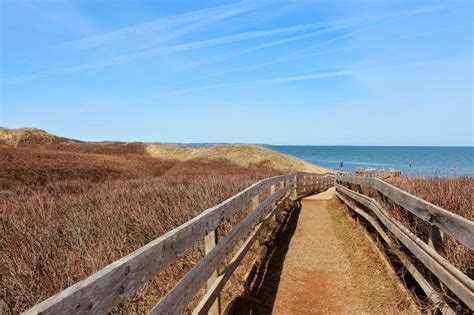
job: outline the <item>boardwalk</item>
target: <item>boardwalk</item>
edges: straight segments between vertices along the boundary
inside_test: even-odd
[[[417,313],[417,310],[397,277],[391,274],[386,261],[373,244],[373,238],[368,236],[365,225],[380,238],[406,269],[431,301],[446,314],[456,314],[419,269],[428,269],[470,309],[474,309],[473,280],[442,257],[436,249],[445,245],[440,233],[446,233],[470,249],[474,249],[474,222],[441,208],[401,190],[378,178],[377,173],[366,176],[355,176],[351,174],[316,174],[299,172],[264,179],[222,202],[92,275],[31,308],[26,314],[91,313],[107,313],[191,248],[204,243],[205,256],[151,309],[150,314],[177,314],[194,308],[193,314],[207,314],[212,307],[211,314],[217,314],[218,304],[226,284],[254,244],[261,250],[250,273],[246,273],[237,284],[244,286],[243,294],[234,295],[237,299],[221,299],[237,314],[392,313]],[[425,242],[395,219],[385,206],[368,194],[371,189],[397,205],[406,216],[415,216],[429,226],[430,231]],[[219,226],[250,205],[252,210],[221,238]],[[193,300],[205,285],[207,289],[197,305]],[[348,213],[363,218],[361,224],[349,218]],[[406,247],[406,251],[399,251],[395,239]],[[269,227],[274,229],[271,237],[265,232]],[[418,259],[416,267],[412,259]]]
[[[280,279],[273,279],[279,282],[276,292],[260,292],[259,297],[275,295],[272,314],[316,314],[325,313],[329,314],[378,312],[391,313],[409,313],[394,280],[389,277],[381,262],[364,237],[363,233],[359,226],[350,222],[347,218],[340,220],[344,214],[334,199],[334,187],[325,192],[303,199],[301,211],[284,260],[282,262]],[[266,308],[267,313],[272,308]]]

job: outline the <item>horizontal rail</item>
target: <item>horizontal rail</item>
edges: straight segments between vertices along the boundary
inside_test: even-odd
[[[436,227],[452,236],[471,249],[474,249],[474,222],[469,220],[454,213],[432,204],[422,199],[412,195],[402,190],[379,179],[373,178],[368,178],[353,176],[336,176],[336,182],[340,182],[354,184],[375,189],[383,195],[424,221]]]
[[[254,197],[280,183],[285,183],[285,186],[269,197],[272,202],[264,204],[268,206],[277,201],[274,196],[283,196],[282,192],[293,191],[293,198],[299,198],[304,194],[298,194],[298,181],[302,179],[315,181],[314,186],[305,188],[305,193],[317,191],[321,186],[316,186],[316,180],[326,181],[325,187],[329,187],[334,180],[334,173],[316,174],[299,172],[286,175],[273,177],[262,180],[215,206],[204,211],[199,215],[154,240],[126,256],[112,263],[83,280],[62,291],[29,309],[25,314],[59,314],[64,313],[77,314],[81,313],[100,314],[106,313],[116,306],[151,279],[177,258],[181,256],[190,248],[244,207],[249,204]],[[247,225],[232,234],[237,240],[249,230]],[[211,254],[215,253],[222,248],[217,245],[205,258]],[[227,242],[232,245],[236,241],[229,237]],[[221,256],[220,254],[214,259],[219,260]],[[224,238],[219,244],[224,242]]]
[[[218,265],[233,249],[252,229],[257,229],[261,223],[261,219],[265,214],[265,210],[275,202],[282,201],[291,195],[285,195],[286,192],[290,192],[290,188],[297,188],[298,179],[305,179],[309,180],[309,176],[315,176],[312,174],[302,174],[300,173],[296,175],[296,186],[288,187],[284,187],[269,197],[261,204],[254,209],[222,239],[222,241],[195,266],[166,296],[162,298],[158,304],[150,311],[150,314],[179,314],[185,309],[212,273],[216,270]],[[219,291],[208,294],[212,297],[218,295],[224,286],[226,280],[223,276],[216,279],[224,282],[208,289],[211,291]],[[208,306],[211,302],[201,301],[204,305],[198,305],[198,307]],[[334,178],[334,175],[324,175],[320,178]],[[245,250],[240,258],[238,253],[235,259],[242,259],[246,252]],[[328,180],[325,189],[332,185],[332,181]],[[313,194],[317,188],[311,191]],[[198,308],[195,312],[199,312]],[[296,197],[301,197],[301,194]],[[304,193],[310,193],[309,191]]]
[[[379,205],[377,201],[371,198],[353,191],[341,185],[336,184],[336,189],[356,201],[371,209],[378,218],[412,254],[458,297],[470,308],[474,310],[474,298],[473,294],[474,286],[474,281],[452,265],[435,251],[400,223],[393,218]]]
[[[150,312],[150,314],[159,314],[180,313],[186,308],[188,304],[206,282],[209,277],[217,268],[219,264],[232,250],[238,243],[243,238],[248,234],[252,226],[256,224],[268,206],[277,201],[289,190],[288,186],[266,199],[264,202],[254,209],[225,236],[204,258],[200,260],[194,268],[166,295],[161,300]]]
[[[397,176],[401,175],[401,171],[397,169],[394,169],[391,168],[387,169],[356,169],[355,173],[339,172],[336,174],[339,176],[354,176],[352,175],[363,177],[370,177],[382,179],[382,180],[390,177]]]
[[[423,275],[407,256],[406,254],[396,249],[396,246],[392,240],[379,224],[378,221],[369,214],[355,205],[351,203],[338,191],[336,191],[336,196],[342,201],[351,209],[362,217],[373,226],[376,231],[384,240],[397,256],[400,261],[410,273],[425,293],[428,298],[435,304],[442,314],[449,315],[454,315],[455,313],[443,300],[442,298],[434,288],[429,281],[427,281]]]
[[[205,315],[211,307],[213,302],[214,302],[237,267],[260,234],[269,223],[272,218],[276,215],[276,213],[282,205],[287,196],[282,199],[262,221],[255,226],[254,230],[234,256],[222,273],[216,280],[198,305],[193,311],[193,315]]]

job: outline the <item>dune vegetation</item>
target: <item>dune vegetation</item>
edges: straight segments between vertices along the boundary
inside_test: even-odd
[[[474,210],[472,200],[474,193],[474,177],[470,176],[452,177],[430,177],[399,176],[387,180],[392,184],[414,195],[470,220],[474,220]],[[448,234],[444,234],[442,245],[437,250],[438,253],[469,277],[474,279],[474,251],[469,248]],[[421,239],[427,242],[429,235],[429,225],[415,216],[402,209],[393,203],[385,203],[394,217]],[[446,287],[442,285],[438,287],[439,292],[445,295],[446,299],[457,312],[462,313],[469,313],[469,308],[465,305],[452,293]]]
[[[402,176],[389,179],[390,183],[412,194],[452,212],[464,217],[472,221],[474,220],[474,210],[472,200],[474,193],[474,177],[470,176],[454,177],[436,177],[428,178],[424,177]],[[446,234],[444,238],[443,246],[439,251],[445,258],[471,278],[474,278],[474,252],[458,241]],[[429,233],[429,228],[427,223],[402,210],[397,207],[392,207],[393,212],[400,221],[422,239],[427,240]]]
[[[212,159],[218,157],[223,157],[235,164],[244,167],[248,167],[254,165],[264,164],[283,173],[288,173],[297,171],[301,171],[319,173],[331,172],[332,170],[314,165],[291,156],[257,145],[235,144],[223,144],[201,147],[187,147],[165,144],[146,144],[146,152],[152,156],[163,159],[169,159],[186,160],[198,158]]]
[[[260,179],[294,170],[310,170],[311,165],[294,158],[257,146],[235,146],[229,145],[206,148],[202,150],[169,145],[113,142],[89,143],[58,137],[37,129],[24,129],[16,130],[1,128],[0,133],[0,265],[0,280],[2,288],[0,314],[16,314],[60,291],[190,219],[205,209],[226,199]],[[142,312],[148,309],[184,275],[204,253],[201,244],[191,250],[184,258],[161,273],[148,285],[118,307],[117,312]],[[227,224],[231,226],[244,213],[240,213]],[[169,153],[157,155],[157,148]]]

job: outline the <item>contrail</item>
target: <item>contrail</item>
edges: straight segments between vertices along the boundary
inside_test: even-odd
[[[264,37],[269,37],[306,31],[317,30],[327,31],[332,28],[344,27],[349,24],[355,21],[359,21],[368,19],[373,17],[358,17],[360,18],[341,19],[337,20],[320,22],[266,30],[245,32],[224,36],[206,40],[171,46],[158,48],[148,49],[128,54],[121,55],[98,62],[69,67],[58,68],[15,77],[11,79],[2,80],[1,85],[30,80],[51,75],[65,74],[88,70],[104,68],[129,62],[135,60],[151,57],[160,54],[165,54],[209,47]],[[300,50],[276,60],[275,63],[282,61],[289,60],[306,52],[329,44],[351,36],[357,33],[361,32],[414,15],[437,10],[441,7],[430,7],[411,11],[395,18],[381,22],[329,40],[307,48]],[[93,46],[101,43],[101,38],[106,38],[106,42],[110,39],[123,34],[133,31],[134,27],[121,30],[116,33],[101,35],[85,40]],[[251,49],[261,49],[283,43],[284,39],[276,43],[263,44]],[[314,35],[305,34],[309,37]]]
[[[434,7],[423,8],[411,11],[404,14],[400,16],[395,17],[367,27],[362,28],[352,32],[332,39],[298,51],[287,56],[287,57],[291,57],[299,55],[303,53],[329,44],[339,40],[353,36],[355,34],[379,27],[379,26],[392,23],[411,16],[434,11],[441,9],[438,5]]]
[[[17,77],[3,81],[2,84],[7,84],[34,79],[45,76],[70,73],[87,70],[100,69],[129,62],[135,60],[146,58],[161,54],[166,54],[196,49],[200,49],[209,47],[265,37],[270,37],[319,29],[320,31],[311,34],[301,35],[307,37],[316,36],[316,33],[332,31],[334,29],[340,28],[353,19],[338,20],[304,24],[288,27],[271,29],[258,31],[243,32],[211,39],[159,48],[149,49],[129,54],[125,54],[97,62],[71,67],[66,67],[43,71]],[[256,50],[284,43],[285,39],[274,43],[264,44],[249,49]],[[295,39],[287,39],[290,41]]]
[[[167,17],[157,20],[119,29],[105,33],[89,36],[76,40],[65,42],[59,45],[65,47],[85,50],[99,47],[100,46],[109,45],[129,38],[133,38],[141,34],[151,34],[162,30],[175,28],[179,26],[186,26],[185,28],[167,35],[162,40],[172,38],[180,34],[193,30],[195,27],[194,23],[209,23],[214,22],[228,18],[254,10],[260,6],[248,1],[242,1],[242,2],[189,12]]]
[[[319,48],[352,36],[365,31],[376,28],[382,25],[391,23],[410,16],[433,11],[439,10],[440,6],[434,6],[410,11],[379,23],[371,25],[331,39],[317,44],[307,48],[305,48],[279,58],[262,63],[240,67],[224,71],[213,73],[191,80],[184,81],[168,86],[169,87],[180,85],[186,83],[195,81],[199,79],[203,79],[240,71],[243,70],[254,69],[266,66],[285,62],[310,56],[321,55],[328,53],[337,52],[348,48],[336,49],[325,52],[320,52],[305,54],[305,52]],[[370,17],[366,17],[363,19],[367,19]],[[235,55],[229,55],[232,57]]]
[[[410,67],[424,65],[432,62],[418,62],[416,63],[411,63],[401,64],[377,68],[369,68],[361,70],[356,69],[352,70],[334,71],[319,73],[308,74],[292,76],[288,76],[277,78],[271,78],[238,82],[217,84],[198,87],[178,90],[162,94],[166,96],[170,95],[183,94],[191,92],[226,87],[233,87],[258,84],[278,84],[297,81],[304,81],[322,79],[327,78],[352,76],[357,74],[384,71],[392,69]]]

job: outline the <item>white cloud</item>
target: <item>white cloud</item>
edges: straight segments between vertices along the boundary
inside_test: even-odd
[[[217,84],[177,90],[161,94],[164,95],[170,95],[183,94],[191,92],[220,88],[262,84],[280,84],[298,81],[304,81],[338,77],[346,77],[358,75],[364,73],[384,71],[387,71],[391,69],[403,68],[421,66],[435,62],[433,61],[428,61],[426,62],[410,63],[394,65],[384,67],[376,68],[356,69],[335,71],[291,76],[287,76],[276,78],[261,79],[238,82]]]
[[[145,37],[154,38],[158,32],[166,30],[173,30],[164,34],[160,34],[161,40],[167,40],[191,31],[195,29],[198,24],[207,24],[242,14],[255,9],[258,6],[252,2],[244,1],[235,4],[218,6],[216,7],[189,12],[135,25],[100,34],[89,36],[76,40],[66,42],[61,44],[62,47],[80,49],[90,49],[108,45],[113,45],[125,40],[129,40],[138,37]]]

